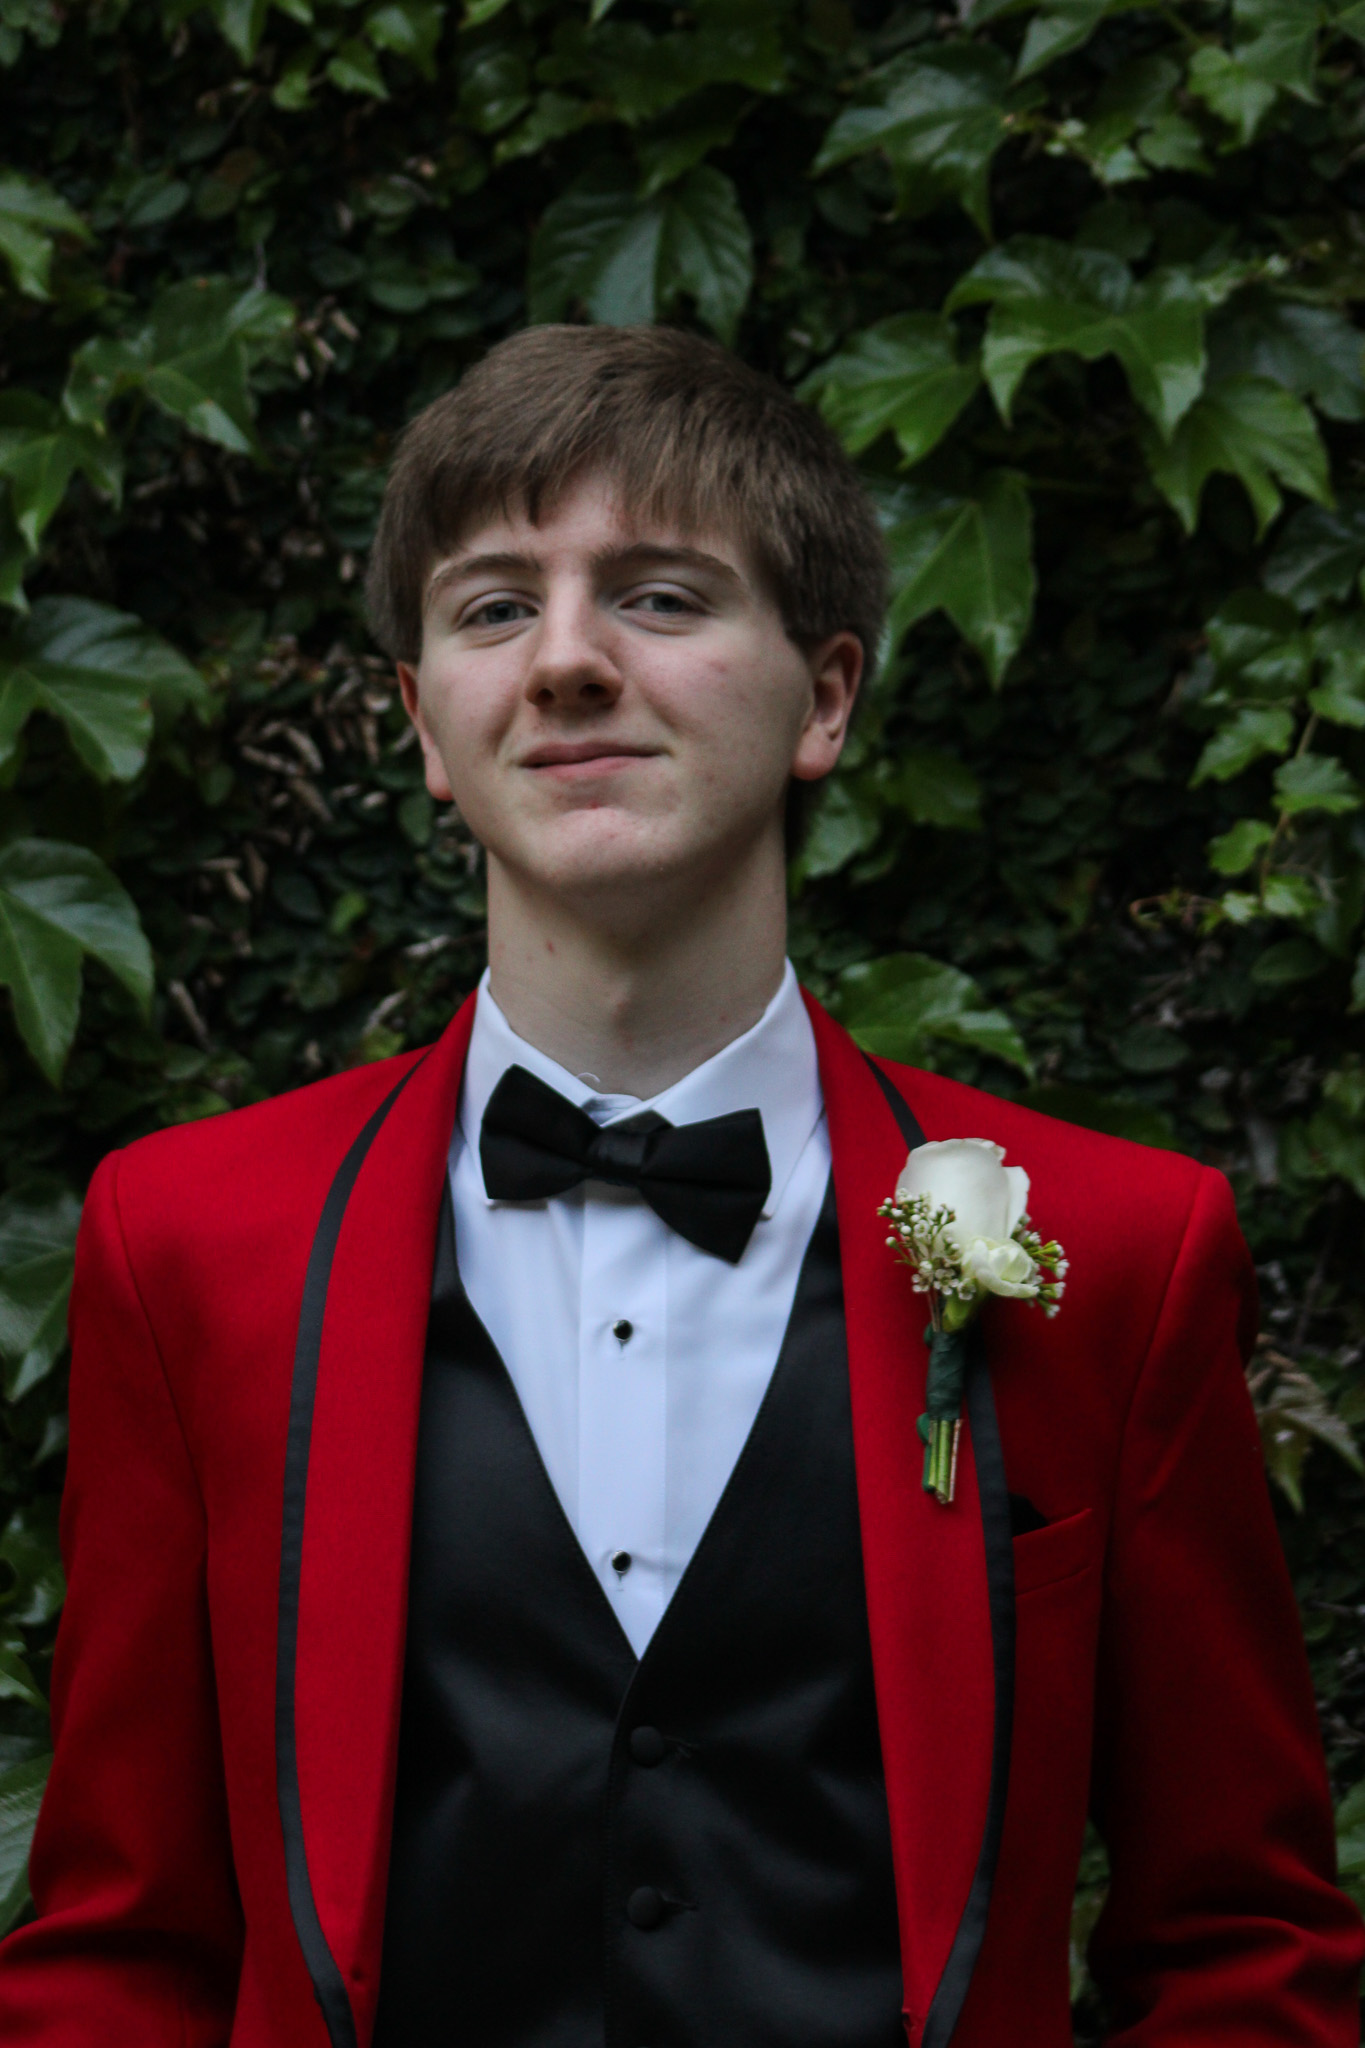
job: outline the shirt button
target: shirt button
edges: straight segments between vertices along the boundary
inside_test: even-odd
[[[626,1903],[626,1917],[633,1926],[643,1931],[649,1931],[658,1927],[664,1916],[664,1901],[658,1890],[645,1884],[633,1890]]]
[[[630,1754],[635,1762],[641,1766],[652,1767],[661,1762],[667,1753],[667,1745],[659,1730],[651,1726],[643,1725],[633,1729],[629,1739]]]
[[[623,1347],[632,1337],[634,1333],[634,1326],[628,1319],[620,1318],[615,1321],[612,1326],[612,1334]]]
[[[624,1576],[631,1566],[633,1560],[631,1554],[625,1550],[618,1550],[613,1553],[610,1560],[612,1567],[619,1576]]]

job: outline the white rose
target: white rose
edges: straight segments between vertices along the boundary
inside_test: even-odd
[[[953,1220],[944,1233],[960,1257],[965,1273],[990,1293],[1027,1298],[1037,1293],[1035,1263],[1011,1235],[1026,1209],[1030,1178],[1022,1167],[1005,1167],[1003,1148],[988,1140],[972,1138],[926,1143],[910,1153],[897,1185],[898,1197],[927,1196],[931,1207],[952,1209]]]

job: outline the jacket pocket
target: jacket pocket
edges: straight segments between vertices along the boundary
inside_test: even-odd
[[[1015,1591],[1020,1596],[1080,1573],[1093,1563],[1095,1547],[1094,1517],[1091,1509],[1085,1509],[1013,1539]]]

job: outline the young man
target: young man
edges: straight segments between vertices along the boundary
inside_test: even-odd
[[[1331,1817],[1297,1620],[1268,1504],[1238,1353],[1253,1332],[1251,1276],[1225,1181],[1190,1161],[1066,1127],[933,1076],[869,1061],[796,985],[784,955],[784,821],[791,791],[834,767],[882,611],[880,542],[854,475],[817,422],[714,346],[670,331],[545,328],[506,342],[410,428],[390,482],[370,586],[438,800],[453,797],[488,854],[490,974],[434,1047],[141,1143],[104,1162],[92,1188],[78,1256],[66,1547],[71,1583],[54,1678],[56,1760],[31,1863],[37,1917],[0,1948],[0,2038],[11,2048],[437,2048],[1012,2048],[1065,2048],[1070,1898],[1088,1810],[1108,1841],[1114,1880],[1092,1956],[1125,2048],[1352,2048],[1360,1924],[1334,1883]],[[989,1138],[1032,1177],[1031,1212],[1071,1255],[1069,1292],[1055,1321],[994,1300],[983,1318],[952,1505],[922,1489],[923,1308],[877,1217],[912,1145]]]

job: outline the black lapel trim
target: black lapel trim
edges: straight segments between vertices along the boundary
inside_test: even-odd
[[[349,1995],[318,1918],[303,1836],[296,1739],[295,1700],[299,1600],[308,1466],[324,1316],[333,1259],[346,1209],[360,1169],[378,1132],[405,1085],[423,1062],[414,1063],[367,1121],[345,1155],[328,1192],[309,1255],[298,1324],[286,1448],[277,1637],[277,1673],[275,1727],[278,1799],[284,1842],[288,1892],[293,1922],[333,2048],[356,2048],[357,2036]]]
[[[1011,1519],[1003,1455],[982,1327],[979,1320],[970,1325],[971,1355],[966,1392],[967,1411],[975,1458],[984,1532],[994,1671],[994,1707],[992,1760],[987,1812],[972,1884],[954,1940],[924,2025],[920,2048],[947,2048],[961,2013],[984,1936],[1004,1820],[1010,1763],[1015,1673],[1015,1600]],[[924,1133],[898,1089],[869,1055],[863,1054],[911,1151],[925,1142]]]

